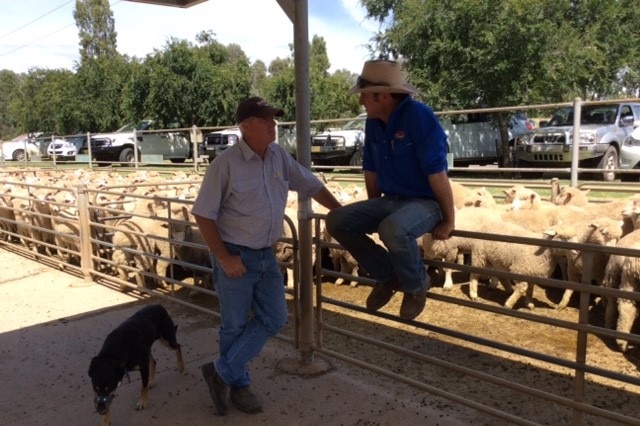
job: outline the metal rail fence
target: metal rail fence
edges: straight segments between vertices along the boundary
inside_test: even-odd
[[[475,409],[493,418],[521,425],[550,424],[542,412],[548,410],[565,413],[552,424],[591,425],[627,424],[640,426],[640,413],[637,402],[640,394],[640,365],[611,349],[603,356],[616,356],[622,359],[619,370],[601,366],[593,352],[594,343],[622,339],[640,347],[640,336],[608,329],[593,323],[592,296],[626,298],[640,305],[640,294],[589,285],[592,271],[585,271],[582,283],[522,276],[490,269],[481,269],[461,264],[427,261],[428,266],[451,268],[462,273],[477,273],[506,280],[524,280],[549,289],[572,289],[580,296],[576,314],[571,320],[554,318],[549,309],[530,311],[506,309],[498,304],[471,300],[431,291],[429,305],[436,304],[442,309],[460,309],[467,318],[483,318],[489,330],[507,323],[528,337],[521,341],[509,332],[469,333],[452,322],[405,321],[385,312],[371,313],[347,298],[327,296],[328,281],[337,276],[371,285],[366,278],[341,274],[322,263],[324,249],[341,247],[321,240],[322,216],[313,215],[315,258],[315,291],[313,351],[355,364],[426,392]],[[205,280],[198,285],[197,278],[210,272],[207,266],[177,258],[176,251],[183,247],[206,251],[202,244],[175,238],[173,228],[196,225],[180,215],[184,207],[190,208],[192,201],[169,196],[137,195],[115,187],[91,189],[84,185],[71,188],[57,188],[4,180],[1,184],[15,186],[12,205],[5,203],[0,208],[0,238],[2,246],[50,265],[117,289],[168,298],[197,310],[217,315],[215,293]],[[638,257],[640,252],[636,250],[456,231],[456,236],[582,251],[587,266],[594,253],[601,252]],[[306,313],[299,311],[299,273],[298,244],[294,221],[287,218],[294,237],[285,241],[294,255],[282,265],[292,271],[296,285],[289,292],[293,302],[293,325],[289,333],[278,336],[298,346],[300,317]],[[526,364],[546,378],[561,383],[561,390],[539,383],[521,380],[517,375],[484,371],[472,362],[479,359],[493,368],[502,365],[506,371]],[[159,232],[128,230],[130,240],[145,241],[144,245],[127,247],[114,244],[113,238],[123,222],[135,223],[137,219],[154,223]],[[46,191],[74,195],[76,216],[56,217],[56,207],[69,208],[69,204],[56,198],[36,196]],[[372,351],[385,351],[390,359],[397,357],[410,368],[403,369],[368,359]],[[455,359],[431,353],[421,346],[427,343],[441,345],[464,356]],[[141,203],[162,203],[166,216],[132,209],[126,206]],[[513,409],[518,400],[540,399],[540,410],[534,413]],[[454,384],[450,389],[433,384],[426,372],[435,369]],[[571,356],[561,356],[552,336],[568,336]],[[492,401],[490,388],[510,392],[509,400]],[[335,349],[335,339],[348,339],[353,350]],[[612,400],[593,399],[593,388],[606,391]],[[56,224],[74,223],[78,230],[62,232]],[[206,296],[206,302],[189,297],[193,292]],[[158,271],[159,264],[167,264],[165,273]],[[127,261],[116,260],[115,250]],[[25,215],[33,219],[25,223]]]

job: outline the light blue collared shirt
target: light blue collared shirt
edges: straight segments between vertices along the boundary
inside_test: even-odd
[[[311,171],[297,162],[281,147],[275,143],[268,144],[264,160],[259,157],[242,138],[238,143],[224,151],[208,167],[191,213],[216,221],[222,241],[257,249],[271,246],[283,236],[284,212],[289,191],[297,191],[302,199],[309,199],[322,188],[322,182],[313,175]]]

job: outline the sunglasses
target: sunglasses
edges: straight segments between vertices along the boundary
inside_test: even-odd
[[[387,83],[373,82],[365,79],[361,76],[357,76],[356,86],[361,89],[367,87],[376,86],[380,86],[389,87],[389,84]]]

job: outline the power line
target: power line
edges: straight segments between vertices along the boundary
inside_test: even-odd
[[[0,57],[5,56],[23,48],[27,47],[32,44],[49,36],[57,33],[66,29],[75,24],[73,23],[66,26],[42,36],[36,39],[22,45],[18,46],[11,50],[0,54]],[[33,23],[56,10],[59,9],[74,0],[68,0],[67,2],[53,10],[35,19],[19,28],[8,33],[0,37],[0,39],[21,29]],[[118,0],[111,4],[110,3],[110,7],[115,6],[123,0]]]
[[[11,50],[0,54],[0,57],[5,56],[16,51],[28,46],[34,43],[51,35],[55,34],[72,26],[76,24],[69,24],[69,25],[54,31],[42,36],[41,37],[31,41],[28,43],[18,46]]]
[[[24,28],[45,17],[70,3],[73,0],[69,0],[63,4],[31,21],[12,31],[1,36],[0,35],[0,39],[1,39],[18,31]]]

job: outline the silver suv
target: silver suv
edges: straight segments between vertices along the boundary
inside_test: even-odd
[[[599,175],[603,181],[613,181],[615,177],[614,169],[618,168],[620,150],[624,140],[640,123],[640,103],[600,103],[583,106],[580,119],[580,142],[578,163],[581,168],[609,169]],[[515,142],[515,158],[517,167],[570,167],[573,155],[572,145],[573,139],[573,107],[558,109],[550,121],[530,133],[524,135]]]

